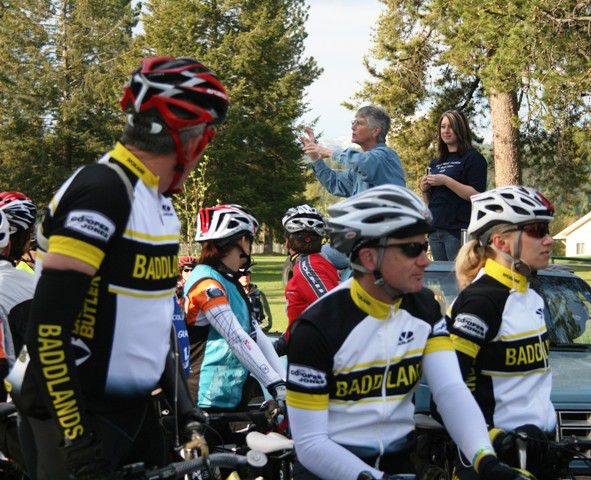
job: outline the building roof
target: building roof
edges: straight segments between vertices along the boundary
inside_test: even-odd
[[[591,221],[591,211],[576,221],[575,221],[553,237],[555,239],[564,240],[572,233],[587,223]]]

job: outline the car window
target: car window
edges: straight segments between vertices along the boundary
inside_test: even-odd
[[[591,322],[589,316],[591,309],[591,287],[581,279],[576,277],[571,277],[540,275],[532,282],[532,286],[544,299],[546,306],[545,310],[546,320],[550,338],[551,344],[579,343],[591,344]]]

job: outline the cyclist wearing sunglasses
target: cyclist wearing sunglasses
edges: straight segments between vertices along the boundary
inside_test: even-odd
[[[413,472],[414,468],[410,462],[411,444],[409,438],[414,428],[413,392],[424,372],[440,408],[449,432],[483,478],[496,480],[518,478],[519,472],[500,463],[493,451],[482,414],[462,379],[444,319],[432,292],[422,287],[424,270],[430,262],[426,254],[426,233],[431,231],[431,216],[426,206],[417,195],[403,187],[385,185],[370,189],[330,207],[327,225],[333,247],[349,256],[354,271],[353,278],[338,285],[303,312],[292,329],[288,350],[288,412],[297,455],[293,476],[297,480],[328,479],[355,480],[369,474],[376,478],[389,478],[388,475]]]
[[[472,196],[472,212],[468,232],[472,238],[459,252],[456,262],[456,272],[462,291],[451,307],[450,331],[462,373],[480,406],[491,432],[491,437],[499,455],[506,462],[517,466],[517,452],[512,437],[503,431],[525,428],[541,433],[554,434],[556,416],[550,397],[552,378],[548,359],[549,347],[542,299],[528,284],[537,270],[547,266],[553,241],[549,233],[549,222],[553,219],[554,207],[543,195],[531,188],[510,185]],[[539,478],[548,478],[541,452],[535,450],[540,443],[529,442],[528,447],[528,469]],[[460,466],[459,473],[462,479],[473,478],[472,472]]]
[[[249,399],[244,397],[245,387],[249,372],[266,387],[276,400],[285,401],[285,368],[280,362],[271,342],[262,331],[257,321],[252,318],[251,305],[239,281],[244,269],[251,265],[251,248],[258,226],[257,220],[246,210],[238,205],[218,205],[201,209],[197,217],[196,240],[202,244],[199,264],[194,268],[185,284],[185,308],[191,346],[191,371],[189,385],[196,404],[203,409],[232,409],[246,406]]]

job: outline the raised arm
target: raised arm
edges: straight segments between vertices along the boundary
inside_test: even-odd
[[[332,158],[337,162],[355,171],[367,183],[372,186],[380,185],[388,183],[401,186],[406,186],[405,177],[400,159],[394,150],[390,149],[384,144],[379,144],[366,152],[361,152],[351,149],[337,149],[332,152]]]

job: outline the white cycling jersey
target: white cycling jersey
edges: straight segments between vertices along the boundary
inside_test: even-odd
[[[509,430],[525,424],[532,424],[547,432],[553,432],[556,422],[556,414],[550,398],[552,383],[551,368],[549,364],[549,341],[544,316],[544,302],[537,292],[530,288],[526,277],[490,259],[471,284],[462,291],[452,306],[450,331],[452,340],[457,351],[462,372],[490,426]]]
[[[405,443],[406,437],[414,428],[414,413],[413,394],[424,370],[434,396],[438,400],[447,428],[464,453],[471,459],[492,451],[482,414],[462,380],[444,319],[431,291],[426,289],[414,294],[407,294],[393,306],[371,297],[355,279],[345,282],[326,294],[301,315],[292,333],[288,351],[288,388],[287,401],[291,426],[299,462],[321,478],[354,479],[365,469],[380,477],[381,473],[361,460],[397,451]]]

